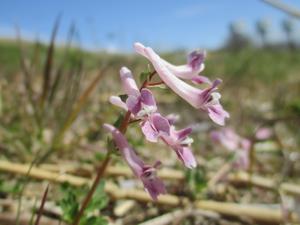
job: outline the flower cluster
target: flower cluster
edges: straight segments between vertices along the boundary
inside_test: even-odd
[[[109,101],[113,104],[129,112],[131,121],[138,121],[145,138],[150,142],[157,142],[160,140],[166,144],[169,148],[175,152],[179,160],[189,169],[196,167],[197,163],[191,149],[192,140],[189,136],[193,130],[189,127],[177,130],[174,124],[176,120],[175,115],[164,116],[159,113],[155,99],[146,82],[140,89],[138,87],[129,68],[124,67],[119,71],[123,89],[128,98],[125,101],[118,96],[111,96]],[[225,125],[225,118],[229,118],[229,114],[224,110],[219,101],[221,96],[217,91],[217,87],[222,81],[218,79],[212,82],[207,77],[199,75],[204,68],[205,53],[197,51],[192,52],[188,57],[187,64],[185,65],[176,66],[159,57],[151,48],[146,47],[139,43],[135,43],[134,46],[136,52],[147,58],[152,64],[157,74],[165,85],[166,85],[178,95],[194,107],[207,112],[209,117],[216,123],[220,125]],[[156,169],[161,163],[157,162],[152,166],[144,163],[136,154],[134,149],[130,147],[124,135],[117,128],[105,123],[104,128],[111,133],[116,145],[127,163],[137,177],[141,179],[145,188],[154,200],[160,194],[165,193],[165,188],[161,180],[156,177]],[[196,84],[201,84],[205,83],[208,87],[204,89],[196,88],[181,79],[190,80]]]
[[[240,137],[239,135],[234,132],[231,128],[224,128],[217,131],[213,131],[211,132],[211,136],[212,140],[220,144],[225,147],[228,151],[233,152],[235,155],[234,166],[238,168],[245,169],[249,168],[249,155],[251,146],[251,142],[249,139]]]
[[[244,169],[248,169],[249,168],[250,160],[250,150],[255,141],[260,141],[265,140],[271,137],[273,134],[272,130],[270,128],[264,127],[257,129],[253,137],[249,139],[239,136],[233,129],[226,127],[228,128],[223,128],[219,130],[215,130],[210,133],[211,137],[211,139],[215,142],[220,144],[224,147],[229,151],[234,153],[235,155],[235,159],[233,163],[234,166],[238,168]]]

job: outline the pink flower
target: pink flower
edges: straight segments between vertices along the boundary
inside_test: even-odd
[[[117,147],[125,160],[133,172],[143,183],[145,189],[149,193],[153,200],[157,200],[158,195],[166,193],[164,185],[160,179],[156,175],[156,168],[160,165],[160,161],[154,164],[156,165],[152,166],[146,164],[138,157],[133,149],[129,145],[126,139],[120,131],[111,125],[107,124],[104,124],[104,128],[109,132],[112,133],[113,138]]]
[[[250,152],[251,144],[250,140],[244,138],[241,140],[241,144],[239,149],[237,149],[236,154],[236,159],[234,165],[239,168],[244,169],[248,169],[250,164],[250,155],[249,157]]]
[[[126,102],[123,102],[120,97],[116,96],[112,96],[110,97],[110,101],[111,103],[131,112],[134,116],[139,117],[155,112],[157,109],[156,103],[154,97],[152,93],[149,89],[145,88],[144,88],[140,91],[137,86],[135,81],[130,70],[126,67],[122,67],[120,71],[120,75],[122,83],[122,87],[125,92],[128,96]]]
[[[229,118],[229,114],[223,108],[219,101],[221,95],[216,91],[218,85],[222,82],[219,79],[214,81],[209,88],[202,90],[194,87],[181,80],[171,72],[164,62],[151,48],[146,47],[143,52],[146,56],[151,62],[156,71],[164,83],[168,86],[177,94],[191,105],[197,109],[201,109],[207,112],[210,118],[216,123],[220,125],[225,125],[225,119]]]
[[[234,165],[239,168],[246,169],[249,167],[249,156],[251,145],[251,144],[250,140],[241,137],[232,130],[232,129],[228,128],[224,128],[217,131],[213,131],[211,132],[211,136],[212,140],[222,145],[228,150],[235,153],[235,158]]]
[[[197,164],[194,156],[190,147],[190,146],[194,139],[187,137],[192,132],[192,128],[187,128],[177,131],[176,131],[174,126],[171,126],[167,118],[162,117],[159,113],[155,113],[151,115],[140,124],[143,132],[147,140],[153,142],[157,142],[159,138],[165,142],[170,148],[174,150],[178,157],[186,167],[190,168],[194,168]]]
[[[144,118],[142,122],[140,124],[142,131],[148,141],[153,142],[157,142],[160,137],[164,134],[165,135],[170,135],[170,125],[168,119],[165,118],[158,113],[154,113],[154,114],[147,116],[149,117]]]
[[[211,83],[209,79],[207,77],[199,75],[198,74],[203,71],[205,67],[204,62],[205,56],[206,58],[206,52],[194,51],[188,55],[187,62],[187,64],[177,66],[172,64],[161,58],[161,60],[164,64],[170,71],[172,73],[176,76],[183,79],[189,79],[193,81],[195,83],[201,84],[202,83]],[[136,51],[137,52],[150,60],[145,50],[146,48],[143,44],[139,43],[134,43],[134,47]]]
[[[162,140],[175,151],[178,157],[186,167],[191,169],[196,167],[197,163],[195,158],[190,147],[190,146],[193,141],[193,139],[188,137],[188,136],[192,131],[193,130],[189,127],[181,130],[176,131],[174,126],[170,126],[170,135],[162,135]]]
[[[271,137],[273,133],[271,129],[269,128],[263,127],[261,128],[260,128],[256,131],[255,136],[258,140],[263,140],[267,139]]]
[[[232,151],[236,150],[238,148],[240,140],[240,138],[232,129],[228,128],[223,128],[223,129],[212,131],[210,135],[211,135],[212,140],[222,145],[229,150]]]

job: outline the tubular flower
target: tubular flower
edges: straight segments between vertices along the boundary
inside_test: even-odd
[[[156,103],[152,93],[149,89],[145,88],[141,89],[141,92],[138,88],[130,70],[126,67],[122,67],[120,71],[120,75],[122,83],[122,87],[125,92],[128,96],[126,102],[123,102],[120,97],[116,96],[111,96],[109,101],[113,104],[131,112],[135,117],[141,117],[145,115],[150,114],[156,111],[157,109]]]
[[[219,101],[221,95],[216,91],[218,86],[222,81],[218,79],[213,82],[209,88],[203,90],[196,88],[188,84],[180,79],[172,73],[161,59],[151,48],[147,47],[148,48],[144,48],[144,53],[151,62],[156,71],[164,83],[168,86],[178,95],[194,107],[206,111],[211,119],[216,123],[220,125],[225,125],[225,119],[229,117],[229,112],[225,111]]]
[[[162,135],[162,140],[175,151],[178,157],[186,167],[191,169],[196,167],[197,163],[195,158],[190,147],[190,146],[193,141],[193,139],[188,137],[188,135],[192,132],[192,128],[187,128],[177,131],[174,126],[170,126],[170,135]]]
[[[211,136],[212,140],[222,145],[228,150],[235,153],[235,161],[234,165],[239,168],[246,169],[249,167],[249,151],[250,153],[251,144],[250,140],[241,137],[232,130],[232,129],[228,128],[224,128],[218,131],[213,131],[211,132]]]
[[[174,150],[178,157],[186,167],[190,168],[194,168],[197,164],[194,156],[190,147],[190,146],[194,139],[187,137],[192,132],[192,128],[187,128],[177,131],[176,131],[174,126],[171,126],[167,118],[162,117],[159,113],[155,113],[150,115],[146,120],[142,121],[140,125],[145,136],[147,140],[153,142],[157,142],[159,138],[165,142],[170,148]]]
[[[174,65],[161,58],[161,60],[163,63],[170,71],[172,73],[176,76],[183,79],[189,79],[193,81],[195,83],[201,84],[202,83],[211,83],[209,79],[207,77],[199,75],[199,73],[203,71],[205,67],[204,62],[204,60],[206,56],[206,52],[194,51],[188,55],[187,60],[187,64],[183,65]],[[134,46],[136,52],[142,55],[150,60],[146,52],[146,48],[143,44],[139,43],[135,43]]]
[[[149,193],[153,200],[157,200],[158,195],[166,193],[165,187],[161,180],[156,176],[156,168],[160,165],[160,161],[154,164],[156,165],[152,166],[146,164],[138,157],[133,149],[129,145],[126,139],[120,131],[113,126],[108,124],[104,124],[105,129],[112,134],[114,141],[120,152],[123,157],[137,178],[138,177],[142,182],[144,186],[145,190]]]

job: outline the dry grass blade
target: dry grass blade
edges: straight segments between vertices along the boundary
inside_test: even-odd
[[[26,64],[25,56],[24,51],[24,47],[22,41],[20,30],[17,26],[16,28],[16,32],[17,40],[19,46],[20,52],[20,62],[22,73],[24,76],[24,84],[25,88],[29,101],[29,102],[34,110],[34,116],[38,124],[39,119],[39,115],[37,110],[36,105],[34,101],[34,95],[33,93],[31,75],[29,69]]]
[[[64,66],[66,62],[69,51],[71,47],[72,42],[75,32],[75,26],[73,23],[70,28],[65,49],[64,54],[56,73],[54,79],[50,92],[49,97],[49,104],[50,102],[50,105],[55,97],[56,92],[57,94],[58,87],[60,83],[63,73],[64,69]]]
[[[67,119],[62,128],[58,134],[54,144],[59,144],[64,134],[67,130],[72,124],[77,117],[80,112],[85,104],[88,98],[93,91],[96,87],[99,82],[104,75],[106,70],[106,66],[105,68],[101,69],[98,74],[90,83],[79,98],[70,114],[69,115]]]
[[[48,48],[45,66],[44,67],[44,72],[43,77],[44,75],[43,82],[43,86],[41,98],[41,108],[43,108],[45,99],[47,98],[51,83],[51,74],[53,62],[53,58],[55,41],[56,36],[60,21],[60,15],[56,18],[55,24],[52,32],[50,44]]]
[[[49,189],[49,184],[48,184],[43,195],[43,196],[40,207],[38,211],[38,214],[34,225],[39,225],[40,220],[43,210],[47,197]]]
[[[26,90],[31,91],[32,93],[31,81],[30,74],[27,67],[25,59],[24,49],[21,37],[20,29],[17,27],[16,26],[16,31],[17,41],[20,51],[20,63],[22,71],[24,75],[24,79]]]
[[[290,6],[278,0],[261,0],[264,2],[274,7],[291,15],[292,16],[293,16],[298,19],[300,19],[300,10],[292,6]]]
[[[212,211],[225,215],[237,217],[247,217],[257,221],[273,224],[279,224],[283,222],[283,216],[281,210],[272,208],[267,205],[263,206],[243,204],[212,201],[201,200],[194,202],[195,208]],[[29,176],[39,179],[47,180],[59,183],[67,182],[75,186],[81,186],[90,183],[91,180],[80,177],[64,174],[53,173],[36,167],[33,167],[30,172]],[[105,191],[114,199],[133,199],[142,202],[153,202],[149,194],[142,190],[134,189],[122,189],[111,182],[106,182],[105,187]],[[188,199],[169,194],[166,194],[159,197],[156,203],[168,206],[185,206],[191,204],[191,203]],[[0,166],[0,170],[17,174],[25,174],[28,169],[28,165],[6,162],[1,160]],[[291,222],[297,222],[298,218],[295,214],[291,214]]]

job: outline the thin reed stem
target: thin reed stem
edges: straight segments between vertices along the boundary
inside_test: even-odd
[[[78,225],[82,216],[83,216],[84,212],[90,201],[100,181],[103,176],[108,165],[110,161],[111,157],[110,158],[110,153],[108,152],[104,161],[100,167],[99,167],[96,178],[95,179],[90,190],[84,200],[79,211],[72,225]]]

